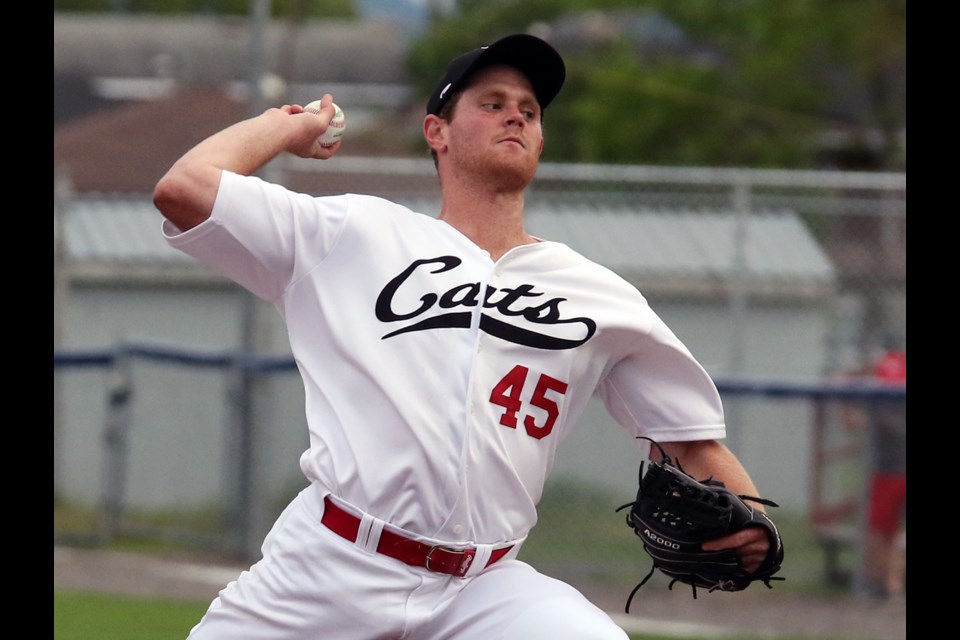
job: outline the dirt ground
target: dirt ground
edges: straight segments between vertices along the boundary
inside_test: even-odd
[[[630,614],[622,613],[628,593],[600,584],[576,584],[591,600],[607,610],[624,629],[671,635],[698,635],[704,637],[744,634],[773,638],[790,636],[843,638],[849,640],[906,640],[906,599],[878,602],[853,596],[812,598],[758,586],[739,593],[701,593],[695,601],[687,589],[650,588],[652,583],[645,586],[633,600]],[[211,600],[224,585],[247,567],[210,557],[155,555],[59,547],[54,547],[54,588],[103,592],[130,596],[199,601]]]

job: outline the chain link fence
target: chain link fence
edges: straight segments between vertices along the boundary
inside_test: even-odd
[[[829,549],[811,526],[810,515],[838,495],[855,503],[835,520],[857,525],[861,518],[866,446],[844,430],[837,409],[850,399],[848,387],[835,387],[838,377],[861,368],[891,341],[906,349],[906,180],[903,174],[544,164],[527,199],[530,210],[575,209],[599,215],[564,239],[575,248],[610,230],[599,225],[600,213],[614,211],[615,239],[640,246],[644,227],[629,228],[633,212],[655,212],[652,222],[685,217],[683,224],[724,234],[729,252],[693,286],[691,274],[677,273],[670,261],[704,264],[712,247],[707,232],[700,263],[689,256],[690,246],[666,252],[665,264],[631,276],[690,341],[723,386],[729,422],[760,425],[731,435],[736,450],[778,494],[795,491],[794,507],[787,514],[790,534],[811,544],[795,544],[785,569],[814,583],[825,579],[818,567],[823,553],[835,555],[827,564],[827,581],[836,581],[840,553],[860,554],[855,531]],[[252,557],[273,517],[302,485],[296,461],[306,442],[300,383],[281,352],[276,360],[250,361],[241,339],[211,353],[197,353],[195,341],[180,342],[188,353],[131,348],[123,342],[106,346],[83,322],[128,323],[117,335],[139,335],[138,305],[127,302],[122,314],[103,310],[131,291],[131,284],[110,283],[110,276],[85,277],[82,262],[99,258],[78,252],[68,236],[55,285],[55,378],[55,540],[103,545],[123,535]],[[542,520],[524,550],[527,558],[575,584],[597,580],[623,584],[627,592],[645,564],[615,507],[632,499],[638,456],[601,428],[593,431],[591,447],[603,441],[613,453],[584,452],[582,441],[568,444],[543,502]],[[369,193],[436,205],[436,174],[429,160],[345,158],[320,168],[290,158],[274,169],[284,182],[307,191],[329,192],[327,181],[340,185],[363,184]],[[764,264],[776,265],[798,241],[811,238],[832,269],[829,284],[812,288],[792,276],[788,298],[786,277],[753,272],[750,239],[766,212],[786,212],[805,232],[794,236],[790,226],[773,226],[768,233],[791,233],[770,243]],[[84,197],[59,206],[63,233],[71,235],[70,217],[80,218]],[[607,485],[587,483],[582,466],[614,476]],[[171,341],[168,322],[151,337]],[[208,297],[237,294],[215,288],[199,292]],[[724,327],[710,336],[697,328],[708,323]],[[179,286],[168,281],[156,284],[168,295]],[[869,390],[855,400],[869,405],[874,399]],[[625,553],[637,557],[637,567],[623,564]],[[756,387],[736,386],[745,378],[755,379]],[[252,366],[253,376],[242,375],[243,362]],[[243,406],[253,393],[260,399],[254,406]],[[108,267],[121,274],[124,264],[112,262]],[[148,281],[140,295],[154,295]],[[198,291],[182,287],[194,302]],[[790,385],[798,377],[813,386]],[[773,422],[790,429],[765,429]],[[792,477],[784,461],[798,469]],[[803,331],[811,337],[793,341]]]

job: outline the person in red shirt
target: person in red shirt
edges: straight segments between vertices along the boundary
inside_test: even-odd
[[[871,408],[871,473],[869,488],[868,534],[867,539],[865,577],[869,594],[881,597],[902,595],[904,588],[904,555],[900,542],[900,536],[905,534],[906,494],[906,399],[884,399],[876,402]],[[906,351],[894,348],[886,351],[873,365],[873,378],[882,384],[906,385]]]

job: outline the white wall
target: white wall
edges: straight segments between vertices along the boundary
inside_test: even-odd
[[[809,469],[811,438],[811,406],[804,400],[768,400],[723,396],[729,433],[727,443],[740,457],[763,494],[788,509],[804,510],[808,504]],[[828,321],[825,313],[816,307],[795,307],[785,304],[773,306],[755,306],[745,315],[743,344],[745,372],[751,376],[807,380],[817,378],[822,370]],[[580,429],[560,448],[555,477],[569,477],[621,493],[636,483],[640,454],[646,450],[636,443],[607,415],[601,403],[594,401],[586,414]],[[724,305],[651,301],[652,306],[714,377],[720,379],[729,372],[732,327],[729,310]]]
[[[235,420],[229,409],[231,377],[222,371],[135,360],[127,499],[130,506],[150,508],[201,508],[217,502],[230,478],[227,456],[234,456]],[[242,293],[232,288],[84,287],[73,290],[66,316],[66,346],[74,348],[110,348],[123,341],[154,342],[219,351],[241,343]],[[729,440],[764,494],[788,508],[803,509],[807,503],[810,433],[809,405],[802,401],[764,401],[724,398],[732,436]],[[100,499],[107,392],[111,380],[99,369],[59,372],[64,410],[59,440],[55,444],[55,479],[57,496],[93,506]],[[751,308],[743,327],[746,372],[758,376],[813,378],[820,374],[827,323],[820,310],[782,305]],[[258,488],[272,504],[282,502],[304,483],[298,467],[299,456],[307,444],[302,385],[294,370],[273,375],[261,383],[258,408],[261,442],[257,450],[261,476]],[[553,480],[569,479],[610,490],[611,494],[630,501],[643,446],[626,434],[595,400],[580,427],[560,448]],[[732,327],[729,311],[721,304],[699,303],[654,302],[654,307],[715,377],[727,374]],[[257,303],[269,355],[289,353],[282,322],[271,307]]]
[[[150,508],[200,508],[219,501],[230,468],[227,457],[236,454],[230,444],[236,441],[236,424],[229,406],[235,378],[226,370],[133,359],[130,369],[133,383],[132,411],[128,436],[129,450],[127,499],[131,506]],[[236,288],[83,287],[72,290],[66,313],[64,347],[74,349],[109,349],[123,343],[146,343],[201,350],[212,355],[226,353],[240,345],[244,295]],[[104,432],[108,392],[115,379],[101,369],[62,369],[54,374],[61,394],[61,420],[55,445],[55,492],[60,498],[91,506],[99,502],[104,461]],[[270,432],[264,435],[262,447],[266,490],[275,490],[299,480],[298,456],[306,446],[302,385],[295,371],[275,374],[262,383],[261,403],[256,411],[269,413]],[[283,328],[275,311],[261,302],[256,305],[264,331],[265,354],[290,353]]]

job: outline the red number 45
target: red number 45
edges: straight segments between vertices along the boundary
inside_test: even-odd
[[[564,395],[569,384],[541,373],[529,403],[547,413],[543,424],[537,425],[533,415],[524,415],[524,426],[528,435],[539,440],[551,433],[559,414],[559,405],[546,396],[550,390]],[[490,402],[506,409],[500,419],[500,424],[510,428],[517,428],[517,414],[522,406],[521,396],[529,371],[527,367],[517,364],[508,374],[501,379],[493,389],[490,396]]]

